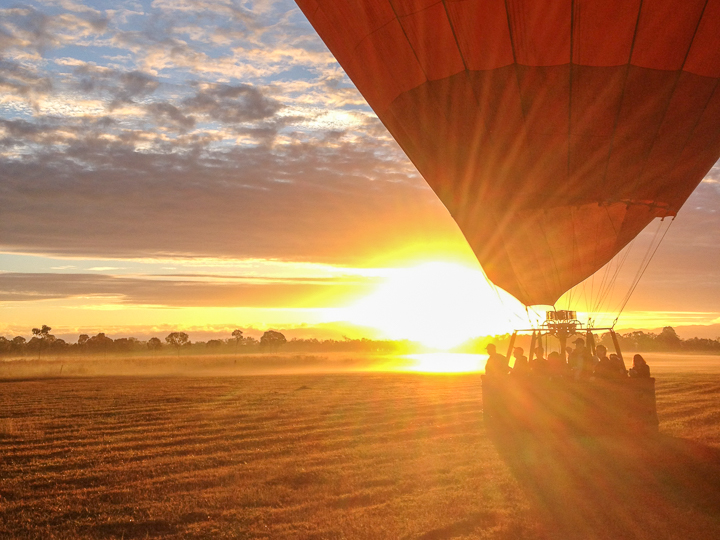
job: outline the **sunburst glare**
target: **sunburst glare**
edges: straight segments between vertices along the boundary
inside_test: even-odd
[[[396,371],[404,371],[426,373],[467,373],[484,371],[487,355],[483,354],[467,354],[459,353],[439,352],[437,353],[411,354],[404,357],[411,361],[407,365],[398,365]]]
[[[496,291],[488,284],[481,271],[454,263],[430,262],[413,267],[395,269],[376,291],[345,309],[347,322],[378,329],[387,337],[393,339],[408,339],[436,349],[446,350],[477,336],[508,332],[513,328],[508,314],[517,309],[518,303],[501,290]]]

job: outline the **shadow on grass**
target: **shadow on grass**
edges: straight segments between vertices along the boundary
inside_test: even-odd
[[[660,435],[649,436],[590,437],[505,432],[495,429],[491,434],[498,452],[538,510],[545,533],[542,537],[557,538],[720,538],[720,450],[692,441]]]
[[[419,540],[443,540],[460,536],[465,536],[475,532],[479,528],[491,527],[497,523],[499,518],[496,512],[478,512],[469,516],[465,519],[446,526],[428,531],[416,537]]]
[[[88,532],[92,533],[88,536],[106,538],[121,538],[125,539],[146,538],[155,538],[175,534],[178,528],[173,524],[165,520],[146,520],[144,521],[121,521],[105,523],[94,525]]]

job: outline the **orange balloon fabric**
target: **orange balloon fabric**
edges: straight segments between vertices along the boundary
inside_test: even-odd
[[[601,268],[656,217],[673,216],[720,156],[720,0],[305,0],[296,2],[373,109],[455,219],[491,280],[527,305],[553,304],[563,293]]]

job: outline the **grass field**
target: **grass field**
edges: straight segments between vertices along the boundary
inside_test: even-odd
[[[0,538],[359,538],[363,539],[526,538],[720,538],[720,377],[712,372],[682,373],[668,369],[657,372],[657,389],[661,436],[655,439],[525,438],[490,438],[482,422],[480,377],[476,374],[438,375],[398,373],[360,373],[230,376],[28,378],[0,381]]]

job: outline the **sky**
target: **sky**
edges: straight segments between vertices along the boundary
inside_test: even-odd
[[[489,284],[451,217],[354,87],[292,0],[227,1],[179,0],[84,2],[68,0],[18,3],[0,0],[0,336],[29,335],[32,327],[49,324],[55,334],[74,341],[79,333],[148,337],[175,330],[189,331],[192,340],[227,336],[237,327],[257,336],[268,328],[281,329],[290,337],[364,337],[421,340],[442,348],[468,337],[509,331],[527,316],[519,302]],[[618,323],[627,328],[692,325],[694,335],[720,336],[720,319],[720,167],[714,167],[675,219]],[[607,307],[610,320],[638,266],[620,273],[617,295]],[[653,224],[640,237],[628,261],[639,260],[656,231]],[[576,299],[600,284],[602,273],[572,294]]]

